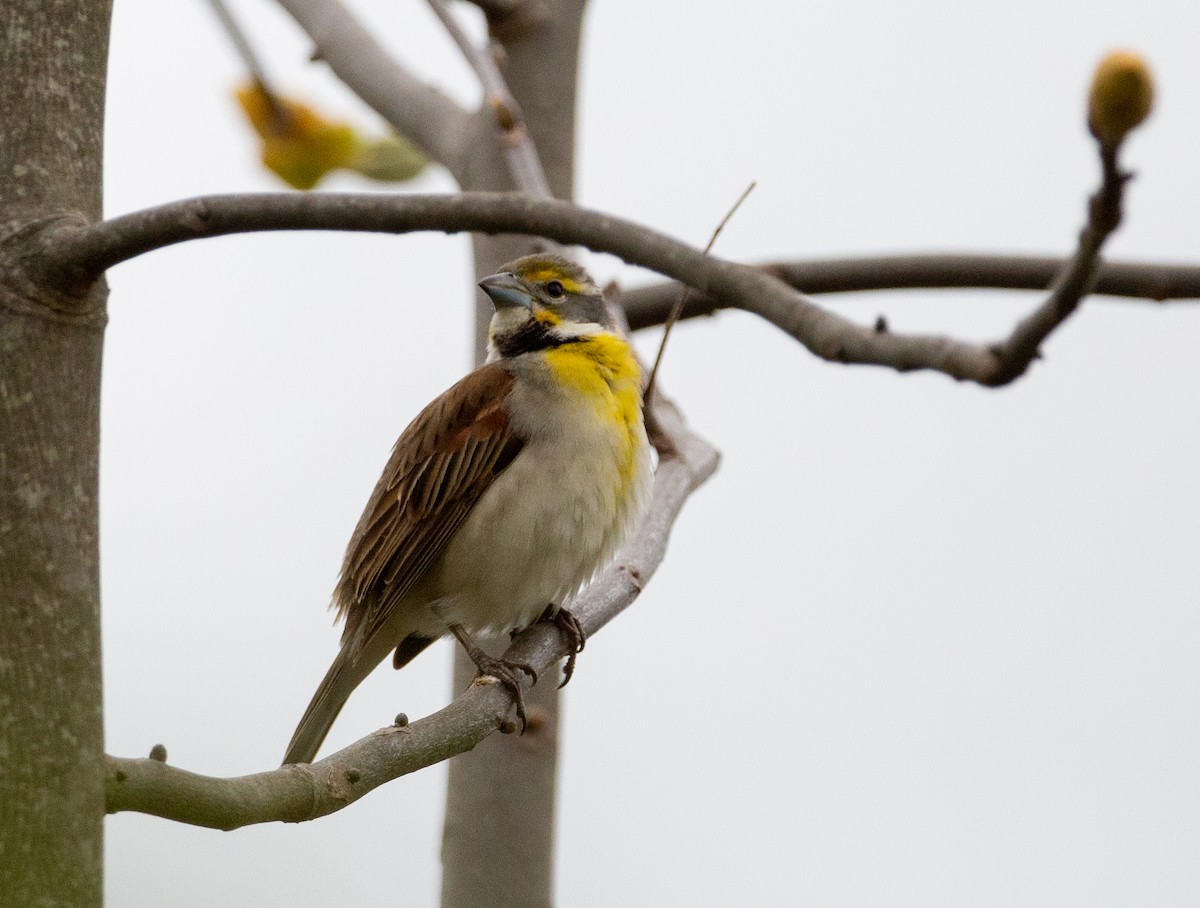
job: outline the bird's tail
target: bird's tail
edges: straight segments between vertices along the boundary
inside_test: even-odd
[[[283,764],[302,763],[311,763],[350,694],[373,668],[378,660],[372,661],[350,656],[351,647],[343,645],[319,686],[294,733],[283,760]],[[364,671],[363,661],[368,662]]]

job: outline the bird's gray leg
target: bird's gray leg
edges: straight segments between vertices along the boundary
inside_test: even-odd
[[[521,724],[521,732],[524,733],[527,722],[519,671],[528,674],[535,685],[538,679],[538,673],[528,664],[508,661],[490,656],[477,645],[461,624],[454,623],[449,625],[449,629],[459,641],[479,670],[480,675],[488,675],[494,677],[507,687],[514,698],[517,716]]]

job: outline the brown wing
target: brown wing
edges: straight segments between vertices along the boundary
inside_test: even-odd
[[[489,485],[520,451],[525,441],[510,429],[504,404],[514,378],[502,365],[488,364],[470,374],[429,404],[402,433],[349,543],[334,597],[338,618],[347,621],[342,640],[359,649],[385,622],[393,609],[441,553],[452,535]]]

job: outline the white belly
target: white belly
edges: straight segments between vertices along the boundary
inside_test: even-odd
[[[622,427],[602,425],[570,396],[535,394],[542,432],[533,438],[481,498],[452,539],[423,587],[430,600],[431,631],[443,632],[446,624],[457,621],[473,632],[494,633],[529,625],[552,603],[558,607],[607,563],[639,514],[651,480],[648,444],[640,427],[635,440],[635,469],[632,477],[622,475],[622,463],[628,461],[629,437]]]

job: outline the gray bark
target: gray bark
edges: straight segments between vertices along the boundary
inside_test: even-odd
[[[494,735],[450,762],[442,851],[442,908],[471,908],[481,905],[529,908],[552,905],[554,828],[560,710],[556,679],[550,673],[525,697],[533,722],[524,735]],[[563,200],[573,198],[577,68],[584,0],[556,0],[548,6],[549,17],[527,34],[506,44],[501,71],[523,113],[553,195]],[[514,188],[503,153],[494,140],[468,143],[475,153],[466,159],[460,183],[465,190],[506,190]],[[492,273],[504,262],[535,249],[528,237],[493,237],[476,234],[473,245],[477,277]],[[491,306],[476,293],[476,362],[483,358]],[[463,651],[455,652],[454,693],[465,689],[477,671]],[[486,106],[477,123],[479,130],[494,131]],[[492,652],[502,650],[507,641],[498,641]]]
[[[99,218],[102,125],[110,0],[7,0],[1,8],[3,76],[0,82],[0,577],[0,906],[97,906],[102,900],[102,837],[105,808],[100,652],[97,505],[100,370],[106,293],[99,283],[78,294],[61,292],[35,263],[43,237],[60,226]]]

